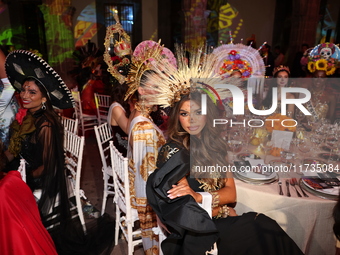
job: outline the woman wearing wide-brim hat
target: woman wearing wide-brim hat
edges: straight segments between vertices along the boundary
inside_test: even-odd
[[[57,249],[58,254],[99,254],[106,249],[110,249],[114,236],[114,222],[106,217],[97,220],[95,225],[88,226],[86,236],[83,231],[78,218],[72,219],[69,196],[65,171],[65,161],[63,145],[64,137],[64,130],[55,109],[65,109],[73,107],[74,101],[71,93],[59,75],[43,59],[28,51],[19,50],[11,52],[6,58],[5,67],[8,78],[14,87],[19,90],[23,105],[16,116],[16,120],[11,124],[11,136],[9,148],[5,153],[8,163],[6,167],[7,171],[18,169],[19,158],[24,158],[26,162],[26,177],[28,186],[33,190],[41,189],[41,196],[38,202],[38,207],[45,228],[49,224],[46,219],[53,209],[53,214],[58,216],[55,220],[53,228],[49,230]],[[54,207],[57,199],[58,206]]]
[[[54,109],[61,109],[72,108],[74,102],[71,93],[59,75],[42,59],[36,55],[30,52],[22,50],[18,50],[10,53],[6,58],[5,65],[7,76],[14,88],[19,91],[22,105],[10,127],[10,142],[7,150],[2,155],[1,161],[7,161],[4,171],[6,172],[18,169],[22,157],[26,162],[26,181],[32,192],[41,190],[41,195],[37,202],[43,224],[47,227],[48,224],[46,218],[51,213],[52,209],[57,210],[55,215],[60,215],[58,219],[62,226],[71,221],[69,197],[66,183],[65,168],[65,162],[63,146],[64,133],[60,118]],[[57,199],[59,207],[54,208]]]
[[[5,65],[7,76],[11,83],[20,93],[20,97],[22,101],[22,107],[19,111],[10,127],[11,131],[10,142],[8,149],[5,153],[8,161],[5,171],[18,169],[21,157],[26,160],[26,167],[27,183],[31,190],[41,189],[42,193],[38,203],[39,208],[42,216],[47,215],[54,204],[57,194],[66,189],[66,182],[64,174],[63,128],[59,117],[53,108],[64,109],[73,107],[73,99],[70,92],[58,74],[42,59],[36,55],[27,51],[20,50],[11,52],[6,59]],[[67,200],[67,193],[65,197]]]

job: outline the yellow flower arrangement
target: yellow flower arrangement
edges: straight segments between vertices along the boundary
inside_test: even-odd
[[[272,156],[279,157],[281,154],[282,148],[276,147],[275,147],[271,149],[270,153]]]
[[[335,74],[333,73],[335,72],[337,68],[336,67],[332,65],[328,65],[326,69],[326,73],[327,77],[329,75]]]
[[[314,73],[316,69],[315,68],[315,62],[310,61],[310,63],[309,61],[307,67],[310,72],[313,73]]]
[[[275,113],[277,114],[272,115],[267,118],[267,120],[269,120],[271,119],[276,121],[266,121],[265,126],[268,132],[272,132],[274,130],[288,131],[295,132],[296,128],[296,126],[292,127],[294,125],[295,121],[291,118],[285,115],[281,115],[280,113]],[[285,127],[281,124],[283,120],[288,120],[284,122],[286,126],[290,126],[289,127]]]
[[[256,146],[260,145],[262,139],[268,135],[268,131],[266,129],[262,128],[256,128],[254,131],[253,135],[250,142],[251,144]]]
[[[313,73],[318,70],[321,71],[325,71],[327,76],[334,74],[336,70],[340,60],[339,56],[340,50],[340,48],[336,45],[332,43],[327,42],[318,45],[313,48],[308,54],[308,63],[304,62],[307,58],[305,56],[301,61],[306,64],[307,64],[307,69],[312,73]]]
[[[321,59],[317,60],[315,64],[315,68],[318,70],[321,70],[326,71],[328,65],[328,61],[325,59]]]

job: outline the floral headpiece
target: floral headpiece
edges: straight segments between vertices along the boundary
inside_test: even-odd
[[[242,60],[240,56],[239,52],[235,51],[236,50],[231,50],[228,55],[227,59],[225,59],[223,64],[220,68],[220,70],[219,74],[223,76],[226,74],[229,76],[235,71],[239,71],[242,75],[242,78],[249,78],[252,72],[252,69],[250,65],[246,60]]]
[[[163,58],[162,55],[163,46],[159,44],[161,43],[157,43],[151,46],[147,45],[138,51],[138,54],[132,56],[132,61],[129,73],[126,80],[129,88],[126,93],[124,100],[126,100],[137,91],[138,87],[139,87],[141,78],[145,71],[152,69],[152,64],[156,59],[160,60]]]
[[[280,65],[281,66],[276,66],[278,67],[274,68],[273,72],[273,76],[275,76],[275,74],[281,71],[285,71],[289,74],[290,74],[290,70],[288,66]]]
[[[221,84],[231,84],[240,85],[240,79],[233,77],[231,77],[226,80],[222,80],[220,76],[214,72],[215,61],[217,60],[216,55],[210,54],[206,54],[200,50],[191,54],[189,66],[185,59],[185,51],[182,49],[177,49],[177,60],[178,68],[172,65],[168,62],[155,61],[153,64],[153,70],[156,72],[147,76],[151,84],[156,84],[155,94],[149,95],[147,96],[148,102],[155,105],[159,105],[165,107],[172,106],[182,98],[180,97],[194,91],[199,91],[208,95],[214,103],[220,102],[222,105],[222,99],[231,95],[229,89],[216,89],[214,85]]]
[[[145,40],[137,45],[135,49],[134,48],[133,56],[137,57],[142,56],[145,48],[149,48],[158,47],[159,44],[160,46],[160,39],[159,42],[158,42],[150,40]],[[163,46],[161,54],[163,59],[167,59],[167,61],[171,63],[173,66],[177,67],[177,62],[175,57],[172,51],[167,48]]]
[[[311,73],[313,73],[317,70],[321,70],[326,72],[326,75],[332,75],[336,71],[338,63],[339,63],[340,55],[340,51],[339,47],[332,43],[323,43],[316,46],[310,51],[307,65],[308,69]]]
[[[217,59],[215,67],[215,72],[224,78],[231,76],[233,72],[238,71],[242,74],[242,78],[247,79],[250,77],[257,77],[264,76],[265,72],[265,66],[262,58],[258,51],[250,46],[248,46],[241,44],[235,44],[231,43],[222,45],[214,49],[213,54],[216,55]]]
[[[121,24],[116,10],[114,9],[113,14],[116,24],[107,27],[105,40],[104,45],[105,45],[104,60],[108,66],[108,70],[118,81],[121,85],[125,82],[126,78],[122,73],[122,69],[127,69],[131,61],[128,56],[132,54],[130,39],[130,36],[126,33]],[[109,52],[112,48],[116,56],[111,56]],[[118,40],[114,39],[115,34],[118,34]]]

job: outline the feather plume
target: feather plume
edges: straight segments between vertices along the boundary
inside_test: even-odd
[[[261,56],[258,51],[250,46],[247,46],[243,44],[235,44],[231,43],[229,44],[225,44],[215,48],[212,54],[216,55],[217,59],[214,69],[217,74],[221,74],[221,69],[226,62],[227,61],[232,62],[232,64],[226,66],[225,71],[228,76],[235,70],[234,66],[235,60],[240,60],[243,62],[241,65],[247,65],[251,68],[250,75],[246,75],[245,78],[252,77],[257,77],[264,76],[265,72],[265,67],[264,62]],[[234,51],[239,55],[240,59],[230,59],[230,51]],[[242,67],[236,70],[242,70],[240,71],[246,70]]]
[[[192,91],[197,90],[201,91],[201,93],[205,93],[204,90],[210,90],[209,96],[214,96],[213,102],[231,96],[229,89],[217,89],[214,87],[218,84],[232,84],[237,86],[241,85],[242,79],[232,77],[225,79],[223,79],[213,70],[216,65],[217,58],[215,54],[206,54],[201,48],[192,54],[188,65],[185,56],[185,52],[183,48],[177,48],[176,55],[178,69],[172,65],[165,59],[159,59],[153,62],[153,69],[156,73],[149,74],[147,78],[151,84],[154,84],[155,93],[151,95],[147,95],[145,98],[151,105],[159,105],[164,107],[173,106],[173,104],[179,101],[182,95],[188,94]]]

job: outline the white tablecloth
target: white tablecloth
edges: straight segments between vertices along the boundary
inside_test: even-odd
[[[332,211],[336,202],[320,198],[308,193],[309,197],[297,197],[294,187],[290,187],[291,198],[286,196],[286,186],[283,179],[283,186],[284,196],[279,195],[279,188],[277,183],[266,185],[256,185],[245,183],[235,179],[237,192],[237,204],[235,209],[239,215],[246,212],[253,211],[265,214],[276,221],[296,243],[305,254],[312,255],[331,255],[335,254],[335,247],[336,241],[332,230],[333,224]]]

